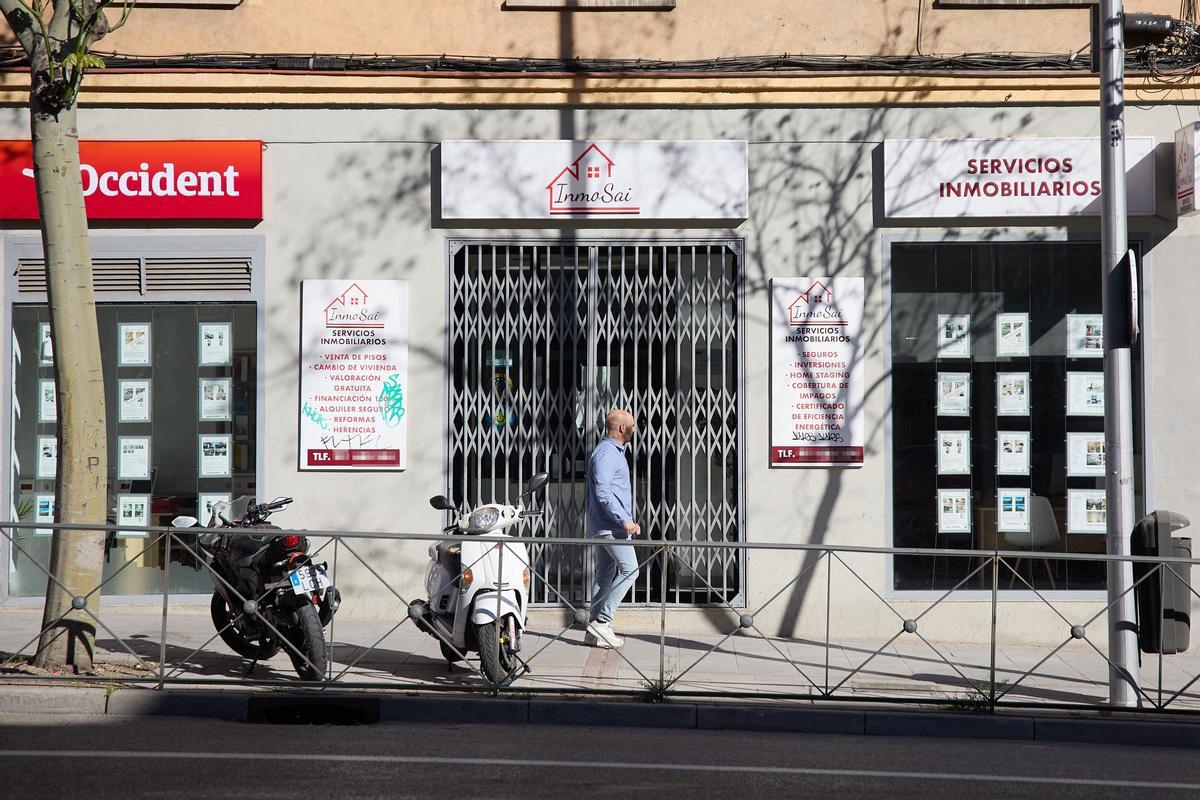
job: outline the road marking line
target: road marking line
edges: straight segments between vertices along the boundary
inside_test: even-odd
[[[1064,778],[1011,775],[788,767],[697,764],[551,760],[547,759],[479,758],[432,756],[349,755],[277,753],[125,751],[57,750],[11,750],[0,750],[0,759],[23,758],[46,758],[171,759],[258,761],[350,762],[407,765],[505,766],[613,770],[666,770],[720,773],[748,773],[809,776],[865,777],[976,782],[1095,786],[1099,787],[1200,789],[1200,783],[1117,780],[1086,778]]]

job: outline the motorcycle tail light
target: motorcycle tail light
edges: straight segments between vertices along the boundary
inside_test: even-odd
[[[292,534],[283,536],[281,539],[283,547],[287,549],[295,549],[299,547],[301,542],[301,536]]]

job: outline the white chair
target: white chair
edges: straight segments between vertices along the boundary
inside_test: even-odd
[[[1028,532],[1006,532],[1002,534],[1006,548],[1017,549],[1042,550],[1048,547],[1056,547],[1061,541],[1061,535],[1055,513],[1048,499],[1043,496],[1030,495],[1029,499],[1030,505],[1030,528]],[[1053,574],[1049,560],[1043,556],[1042,561],[1046,569],[1052,590],[1056,588]],[[1009,589],[1013,586],[1022,559],[1018,558],[1012,565],[1012,573]]]

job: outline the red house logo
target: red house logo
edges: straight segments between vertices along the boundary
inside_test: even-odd
[[[549,213],[557,215],[639,215],[641,208],[632,202],[633,188],[620,185],[614,180],[615,162],[595,144],[589,144],[573,162],[562,168],[546,187],[548,193]]]
[[[380,311],[372,311],[367,303],[368,295],[357,283],[353,283],[325,307],[326,328],[350,327],[375,328],[384,328]]]
[[[827,285],[820,281],[815,281],[807,290],[799,294],[795,300],[788,306],[789,324],[794,325],[821,324],[836,324],[845,325],[845,322],[840,320],[841,313],[833,304],[833,297],[832,292]],[[822,305],[826,308],[816,308]]]

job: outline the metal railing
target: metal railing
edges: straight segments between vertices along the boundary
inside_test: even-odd
[[[63,675],[70,681],[156,686],[228,684],[486,692],[616,694],[658,701],[671,697],[732,697],[818,701],[861,700],[928,703],[992,710],[1003,706],[1108,707],[1109,658],[1105,650],[1107,598],[1082,600],[1040,588],[1018,566],[1033,555],[1063,562],[1129,561],[1146,567],[1129,592],[1156,578],[1162,609],[1168,583],[1200,559],[1022,551],[901,548],[792,543],[629,541],[642,572],[664,584],[682,549],[711,548],[739,551],[738,556],[770,554],[780,578],[755,606],[741,609],[727,603],[693,611],[668,604],[665,586],[656,609],[635,611],[642,632],[627,633],[624,648],[595,649],[582,643],[589,609],[546,584],[541,590],[562,604],[562,619],[551,626],[552,611],[536,611],[524,634],[525,644],[507,675],[489,680],[470,653],[425,634],[416,600],[427,599],[400,589],[363,553],[372,542],[462,542],[462,536],[407,533],[277,530],[272,535],[301,534],[314,541],[313,560],[327,559],[333,584],[350,569],[378,584],[395,609],[383,622],[336,615],[326,629],[327,668],[321,681],[301,681],[281,658],[254,665],[223,648],[210,649],[221,635],[208,620],[174,607],[168,587],[171,550],[180,548],[239,600],[229,625],[249,616],[272,633],[289,659],[316,665],[261,612],[257,598],[243,596],[222,578],[192,540],[200,529],[0,523],[0,536],[52,582],[59,580],[17,540],[16,530],[143,531],[145,547],[120,564],[98,585],[70,590],[72,612],[95,623],[98,650],[124,654],[132,674]],[[1189,712],[1200,710],[1200,653],[1163,656],[1161,623],[1158,654],[1143,659],[1140,675],[1130,675],[1142,710]],[[88,601],[151,548],[164,548],[161,617],[110,602],[93,613]],[[897,556],[965,560],[951,586],[925,596],[895,597],[882,590],[885,561]],[[1,644],[0,681],[44,681],[55,677],[19,670],[35,650],[43,628],[37,606],[0,606],[0,642],[24,641],[20,648]],[[1062,626],[1057,642],[1030,645],[1017,616],[1040,616]],[[592,538],[559,538],[556,546],[589,549],[605,544]],[[506,569],[520,575],[529,565],[501,558],[499,584]],[[508,543],[545,544],[545,539],[511,537]],[[466,666],[448,671],[446,652]],[[1004,580],[1021,591],[1016,599],[1000,586]],[[971,617],[986,620],[986,633],[970,623]],[[768,622],[789,635],[765,631]],[[1188,582],[1188,600],[1200,595]],[[545,580],[531,568],[530,581]]]

